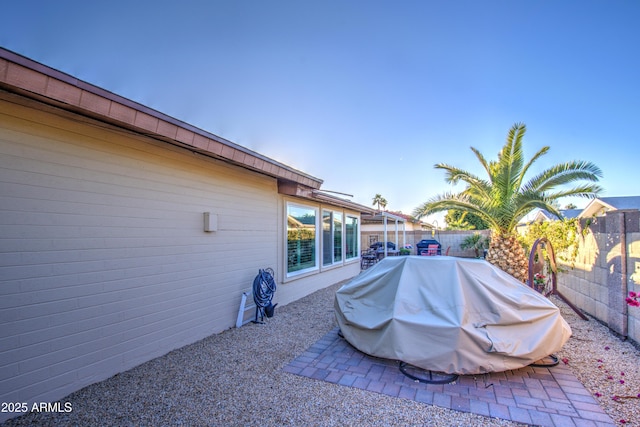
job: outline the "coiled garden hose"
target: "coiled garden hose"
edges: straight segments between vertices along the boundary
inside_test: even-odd
[[[256,317],[253,323],[258,323],[258,317],[260,314],[260,320],[263,321],[265,316],[269,318],[273,316],[275,307],[277,304],[273,305],[272,302],[273,296],[276,290],[276,284],[274,278],[274,271],[270,268],[265,269],[260,269],[258,274],[255,278],[253,284],[253,298],[256,305]]]

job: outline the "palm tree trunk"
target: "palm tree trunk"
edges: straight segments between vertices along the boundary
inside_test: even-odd
[[[519,242],[515,234],[501,234],[494,232],[492,235],[490,245],[487,256],[488,261],[514,277],[519,281],[526,282],[528,275],[528,262],[523,247]]]

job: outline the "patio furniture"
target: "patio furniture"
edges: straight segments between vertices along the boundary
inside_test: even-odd
[[[422,250],[419,255],[426,256],[433,256],[438,255],[439,247],[439,245],[433,244],[429,244],[426,250]]]
[[[387,249],[387,256],[399,256],[400,252],[399,250],[393,249]],[[377,253],[378,259],[381,259],[385,257],[385,252],[383,248],[381,248],[376,251]]]
[[[378,257],[376,251],[370,249],[365,251],[361,254],[361,269],[364,270],[374,265],[378,261]]]
[[[337,323],[346,341],[363,353],[385,359],[401,361],[411,366],[436,372],[465,375],[508,371],[535,363],[561,349],[571,335],[571,330],[558,309],[550,300],[488,262],[478,259],[438,256],[388,257],[355,277],[336,292],[334,304]]]
[[[416,245],[416,254],[421,255],[425,252],[427,252],[423,255],[440,255],[442,248],[441,243],[434,239],[421,239]],[[434,249],[435,245],[435,253],[433,253]]]

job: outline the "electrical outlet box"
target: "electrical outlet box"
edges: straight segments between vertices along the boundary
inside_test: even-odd
[[[210,212],[204,212],[204,231],[207,232],[213,232],[217,231],[218,225],[218,215]]]

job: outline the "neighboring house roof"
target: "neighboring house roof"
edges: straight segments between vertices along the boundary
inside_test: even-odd
[[[410,215],[402,213],[403,212],[393,211],[387,211],[388,214],[391,214],[398,217],[403,219],[407,222],[417,223],[421,223],[423,222]]]
[[[534,222],[539,221],[551,221],[559,219],[553,214],[548,211],[543,209],[539,209],[534,217],[532,221]],[[560,210],[560,212],[564,218],[569,219],[578,217],[578,215],[583,211],[580,209],[566,209],[564,210]]]
[[[346,200],[326,195],[320,191],[322,180],[312,176],[227,140],[123,97],[0,47],[0,99],[46,111],[54,111],[59,114],[64,112],[84,116],[87,121],[96,120],[174,145],[189,149],[193,152],[220,160],[276,178],[281,193],[329,203],[363,212],[374,212],[371,208]]]
[[[596,216],[601,216],[608,211],[615,210],[636,209],[640,209],[640,196],[622,196],[618,197],[603,197],[592,199],[584,209],[579,209],[559,210],[564,218],[586,218]],[[550,221],[555,220],[558,218],[546,210],[541,209],[536,212],[532,222],[541,221]]]
[[[562,210],[560,211],[565,218],[570,219],[578,217],[579,215],[582,211],[582,209],[568,209],[566,210]]]
[[[539,209],[536,213],[532,221],[530,222],[538,222],[549,221],[557,219],[555,216],[546,210],[542,209]]]
[[[581,218],[585,218],[595,216],[601,216],[608,211],[615,210],[640,209],[640,196],[620,196],[618,197],[602,197],[594,199],[583,209],[579,216]]]

